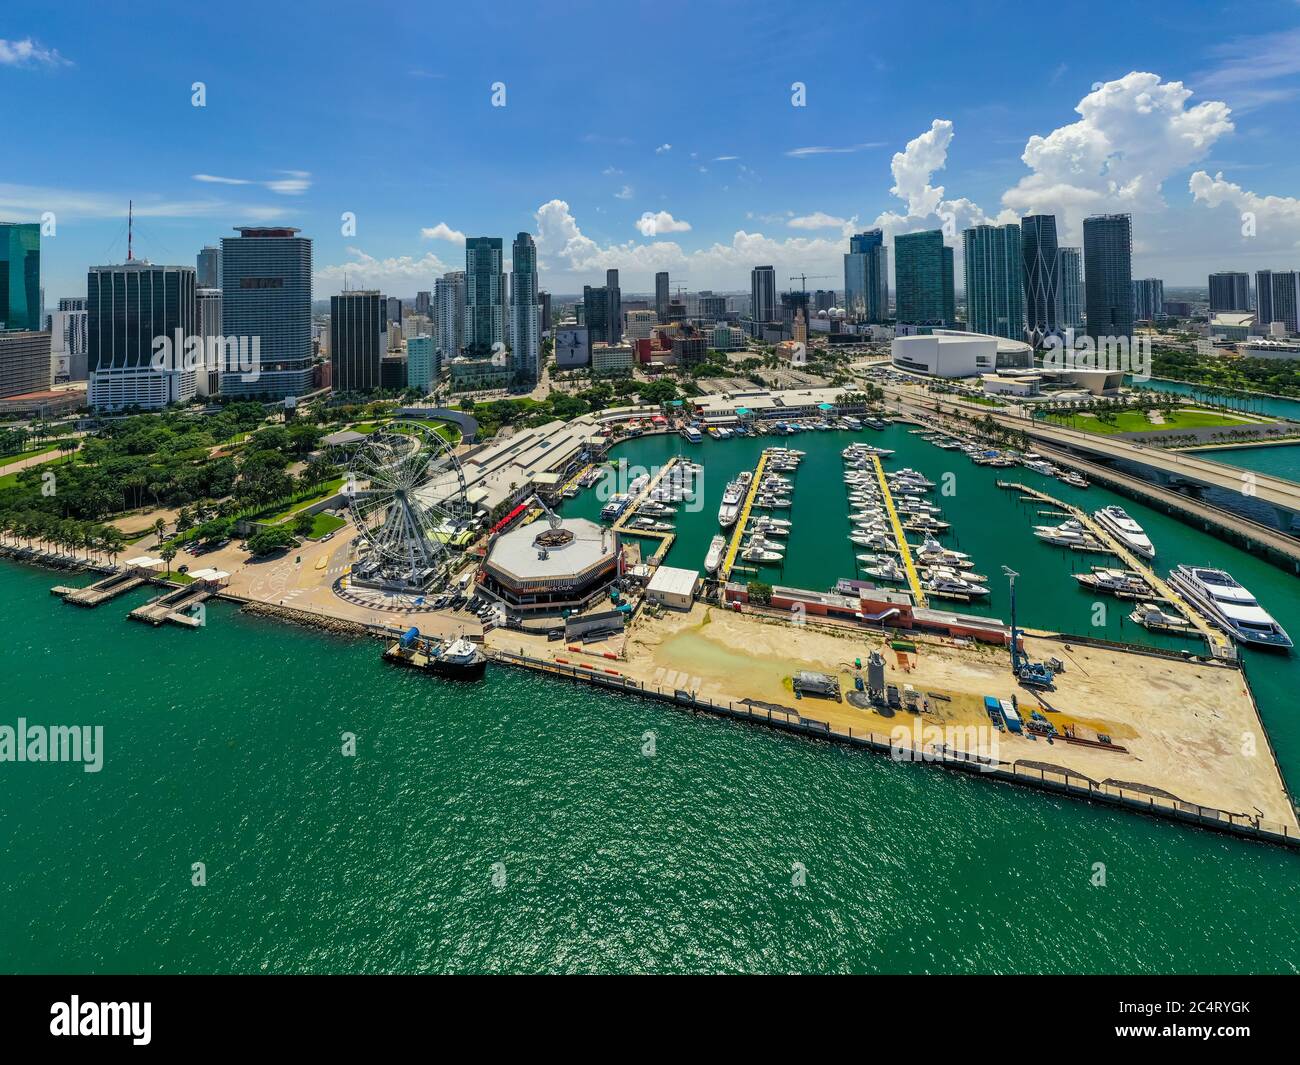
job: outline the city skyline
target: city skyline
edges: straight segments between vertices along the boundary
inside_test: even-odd
[[[1140,13],[1123,38],[1069,11],[1033,14],[1039,31],[1101,61],[1062,56],[1026,95],[1020,71],[987,67],[972,98],[965,76],[902,63],[903,48],[880,48],[865,62],[826,63],[826,33],[754,11],[693,14],[692,33],[726,32],[736,51],[754,60],[741,73],[699,64],[669,49],[655,80],[612,80],[597,97],[547,83],[538,39],[556,30],[542,15],[520,7],[494,17],[493,49],[469,56],[446,44],[474,31],[476,15],[443,13],[436,40],[417,7],[394,4],[388,15],[409,32],[358,43],[358,70],[383,64],[393,75],[379,81],[283,60],[283,41],[293,40],[295,55],[325,55],[340,30],[337,22],[258,10],[259,35],[231,34],[215,53],[195,59],[181,46],[207,25],[197,11],[160,21],[147,62],[122,64],[133,47],[128,31],[93,9],[55,29],[39,6],[19,3],[13,10],[0,51],[0,88],[22,113],[77,113],[92,85],[105,86],[110,119],[28,155],[0,186],[0,219],[32,222],[53,211],[57,232],[45,238],[43,267],[48,300],[83,295],[86,267],[125,260],[125,205],[136,201],[136,255],[162,265],[186,265],[238,225],[294,224],[317,246],[314,292],[321,300],[349,285],[412,295],[464,262],[464,235],[530,232],[537,242],[539,283],[553,293],[576,293],[618,268],[625,292],[654,292],[654,273],[665,270],[695,290],[745,291],[752,266],[773,263],[778,275],[840,273],[849,235],[874,227],[885,231],[892,279],[894,235],[943,227],[960,260],[960,234],[972,225],[1017,222],[1026,214],[1056,214],[1062,246],[1080,246],[1083,215],[1124,211],[1134,216],[1134,275],[1162,277],[1169,286],[1200,284],[1214,271],[1291,270],[1300,236],[1300,199],[1293,198],[1300,162],[1283,137],[1300,75],[1300,13],[1293,4],[1271,4],[1278,30],[1242,35],[1229,12]],[[1007,29],[947,4],[928,16],[862,12],[844,4],[831,22],[897,42],[959,40],[970,56]],[[595,29],[576,16],[564,29],[577,54]],[[582,98],[584,120],[574,126],[556,120]],[[235,3],[225,15],[233,26],[255,9]],[[663,118],[687,107],[698,120],[684,126]]]

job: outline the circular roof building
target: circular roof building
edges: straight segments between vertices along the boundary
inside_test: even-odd
[[[619,534],[587,519],[566,518],[554,522],[540,521],[515,527],[499,535],[491,544],[483,569],[483,588],[521,612],[580,610],[607,591],[610,584],[622,574]]]

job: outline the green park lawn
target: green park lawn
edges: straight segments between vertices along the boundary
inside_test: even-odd
[[[313,516],[313,526],[308,536],[312,539],[317,539],[346,525],[346,521],[334,515],[322,512]]]
[[[1075,414],[1065,418],[1052,416],[1047,419],[1048,423],[1100,434],[1110,434],[1134,432],[1166,433],[1205,427],[1247,428],[1269,421],[1265,419],[1251,419],[1226,415],[1208,411],[1192,409],[1188,410],[1179,410],[1165,416],[1161,424],[1153,424],[1144,413],[1132,410],[1115,413],[1111,419],[1104,421],[1096,416],[1085,414]]]

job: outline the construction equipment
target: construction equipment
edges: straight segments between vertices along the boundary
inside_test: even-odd
[[[1021,648],[1020,643],[1021,634],[1016,621],[1015,579],[1020,575],[1005,564],[1002,569],[1009,579],[1010,589],[1011,637],[1011,661],[1013,673],[1021,683],[1028,687],[1050,689],[1054,688],[1054,672],[1049,665],[1030,661]]]

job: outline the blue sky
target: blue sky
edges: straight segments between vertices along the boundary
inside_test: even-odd
[[[776,261],[779,273],[833,274],[809,285],[839,287],[847,232],[880,223],[892,233],[1010,218],[1032,210],[1056,211],[1070,240],[1082,215],[1104,209],[1133,211],[1136,275],[1197,284],[1210,269],[1300,266],[1300,3],[1282,0],[1222,4],[1008,3],[902,5],[717,3],[432,5],[407,3],[182,5],[133,2],[128,16],[103,4],[7,2],[0,18],[0,93],[13,152],[0,171],[0,220],[32,219],[53,210],[58,231],[42,245],[47,299],[84,293],[85,266],[125,258],[125,202],[136,200],[136,254],[161,262],[191,263],[198,248],[251,221],[293,223],[314,239],[318,297],[349,281],[408,296],[462,261],[462,235],[538,234],[544,288],[567,293],[619,266],[625,290],[648,290],[653,271],[664,268],[691,288],[747,288],[750,265]],[[191,106],[193,82],[206,84],[206,107]],[[504,82],[506,107],[492,107],[492,83]],[[792,83],[806,85],[806,107],[792,106]],[[356,214],[356,235],[341,233],[343,211]]]

